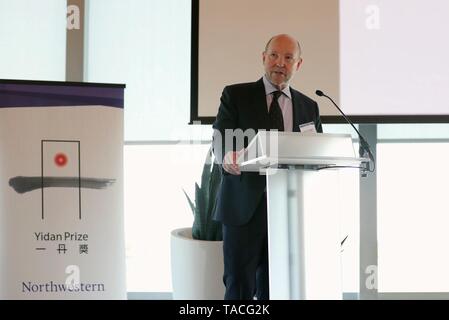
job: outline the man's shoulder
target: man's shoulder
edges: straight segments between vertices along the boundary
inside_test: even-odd
[[[260,86],[261,82],[261,80],[260,80],[253,82],[237,83],[229,85],[227,85],[223,90],[233,94],[244,93],[250,92],[250,91],[254,90]]]
[[[316,104],[316,101],[299,91],[291,87],[290,86],[292,94],[292,95],[298,98],[302,101],[307,104]]]

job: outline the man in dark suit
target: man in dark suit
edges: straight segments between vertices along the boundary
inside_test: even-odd
[[[321,123],[317,103],[293,88],[289,87],[289,82],[302,65],[301,49],[298,41],[289,35],[282,34],[273,37],[268,42],[262,56],[265,74],[261,79],[255,82],[231,85],[224,88],[218,113],[214,125],[214,152],[218,160],[222,160],[223,177],[217,196],[214,219],[223,223],[224,282],[226,287],[225,299],[252,299],[265,300],[269,299],[268,256],[266,188],[266,177],[258,173],[241,172],[236,160],[243,149],[225,141],[229,136],[229,132],[239,132],[276,129],[282,131],[300,132],[300,124],[311,123],[317,132],[322,132]],[[243,147],[247,146],[246,140]]]

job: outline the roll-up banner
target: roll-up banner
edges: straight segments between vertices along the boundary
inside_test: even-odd
[[[94,84],[54,82],[0,80],[0,299],[126,299],[126,284],[123,205],[123,125],[124,85]]]

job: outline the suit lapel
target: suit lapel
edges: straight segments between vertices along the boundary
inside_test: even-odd
[[[262,78],[256,82],[255,81],[255,86],[253,98],[253,108],[256,112],[254,113],[256,116],[257,129],[264,129],[268,130],[270,125],[269,124],[269,120],[268,109],[265,90],[264,84]]]
[[[302,105],[300,97],[298,93],[294,89],[290,88],[290,89],[292,96],[293,116],[293,132],[300,132],[299,127],[301,119],[303,116],[300,111],[305,109]]]

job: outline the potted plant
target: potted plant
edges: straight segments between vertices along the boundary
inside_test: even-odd
[[[224,296],[224,285],[222,280],[223,272],[223,256],[222,225],[211,218],[215,204],[216,195],[221,181],[221,167],[214,162],[212,148],[209,148],[203,168],[201,179],[201,187],[195,182],[195,198],[193,202],[184,191],[194,216],[193,227],[177,229],[171,232],[171,258],[173,299],[190,300],[206,300],[211,299],[221,300]]]

